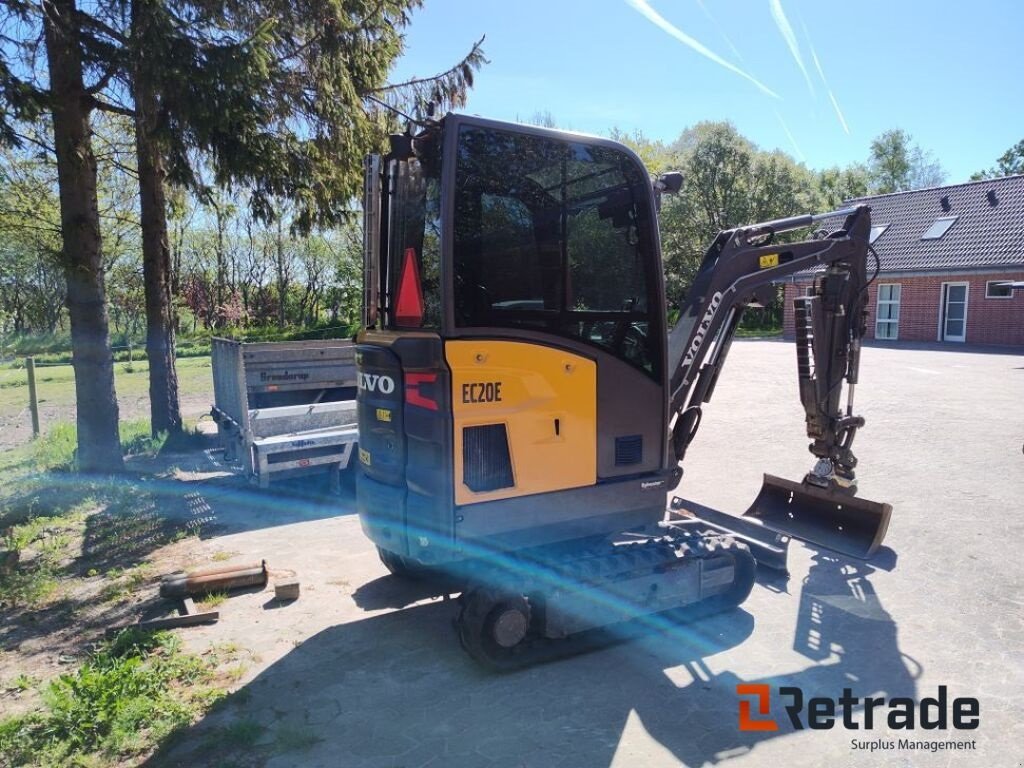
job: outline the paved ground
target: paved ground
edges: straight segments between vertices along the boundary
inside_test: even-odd
[[[252,508],[220,516],[231,532],[202,543],[210,551],[229,551],[238,560],[266,557],[272,567],[293,568],[303,581],[303,597],[293,605],[277,608],[267,592],[234,597],[223,605],[220,625],[185,631],[195,648],[232,641],[249,650],[252,661],[240,690],[192,732],[185,746],[153,762],[178,765],[357,766],[663,766],[688,765],[1021,766],[1024,759],[1024,617],[1021,501],[1024,497],[1024,357],[970,352],[870,348],[865,351],[857,404],[869,423],[858,439],[862,496],[892,502],[895,512],[885,551],[868,564],[792,546],[789,583],[760,583],[742,609],[706,622],[523,672],[493,677],[478,671],[459,650],[450,624],[455,608],[385,574],[345,500],[340,507],[295,503],[286,496],[252,496],[248,506],[223,479],[195,484],[215,515],[220,508]],[[763,470],[796,479],[809,467],[790,344],[738,341],[687,463],[684,493],[726,511],[741,512],[756,494]],[[808,695],[873,694],[922,698],[947,685],[951,696],[975,696],[981,702],[981,727],[972,732],[912,731],[911,739],[975,739],[977,749],[967,752],[855,751],[850,740],[897,739],[908,734],[888,730],[737,732],[737,682],[800,685]],[[216,729],[254,722],[255,742],[233,750]]]

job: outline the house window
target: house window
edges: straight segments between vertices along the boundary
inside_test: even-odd
[[[898,336],[901,289],[901,284],[880,284],[878,288],[876,318],[875,338],[885,340],[896,340]]]
[[[889,228],[889,224],[881,224],[870,227],[869,243],[872,244]]]
[[[987,281],[985,297],[988,299],[1013,299],[1013,290],[1010,281]]]
[[[921,236],[921,240],[930,240],[942,238],[959,217],[956,216],[950,216],[937,218],[927,230]]]

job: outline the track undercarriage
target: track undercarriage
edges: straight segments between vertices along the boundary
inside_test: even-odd
[[[474,570],[474,578],[463,590],[456,625],[461,645],[474,660],[490,669],[509,670],[577,653],[616,639],[614,628],[650,617],[667,627],[733,608],[745,600],[753,585],[757,563],[746,544],[709,526],[668,523],[662,535],[635,537],[588,546],[569,552],[565,550],[532,553],[496,567]]]

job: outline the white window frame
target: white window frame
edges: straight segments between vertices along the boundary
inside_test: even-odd
[[[876,295],[875,328],[874,336],[876,340],[891,341],[899,340],[900,308],[902,293],[902,283],[880,283]],[[880,307],[883,305],[896,305],[895,318],[880,319]],[[892,287],[896,288],[896,299],[881,300],[882,287]],[[893,336],[880,336],[878,332],[879,327],[883,324],[887,326],[895,326],[895,332]]]
[[[1011,280],[992,280],[990,281],[986,281],[985,288],[985,298],[995,300],[1012,300],[1014,297],[1014,290]],[[1009,283],[1012,285],[1007,286],[1009,290],[1008,294],[1004,296],[998,296],[990,295],[989,290],[990,286],[997,284],[1003,284],[1005,283]]]
[[[967,331],[968,308],[970,293],[970,281],[965,281],[942,282],[940,291],[939,312],[939,323],[937,340],[941,342],[960,343],[966,343]],[[962,337],[955,337],[947,338],[946,327],[947,294],[949,287],[965,286],[963,329]]]
[[[938,216],[927,229],[922,234],[920,240],[941,240],[957,222],[960,215]],[[949,222],[940,234],[930,236],[927,234],[941,222]]]

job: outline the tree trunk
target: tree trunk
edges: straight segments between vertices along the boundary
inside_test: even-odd
[[[154,134],[158,118],[156,97],[151,82],[142,69],[137,67],[134,78],[135,128],[140,197],[140,215],[142,239],[143,272],[147,327],[146,347],[149,364],[149,388],[152,435],[162,432],[178,433],[182,430],[177,373],[175,365],[175,327],[171,288],[172,274],[166,210],[165,171],[162,153]],[[137,1],[133,6],[133,37],[140,39],[143,13]]]
[[[278,328],[282,330],[286,327],[286,303],[288,283],[288,277],[285,262],[283,235],[283,225],[280,218],[277,223],[276,238],[277,276],[278,302]]]
[[[75,0],[44,0],[44,30],[49,72],[55,149],[57,164],[64,262],[76,389],[78,466],[83,471],[115,471],[124,468],[118,432],[119,414],[115,388],[112,353],[110,349],[97,195],[97,167],[91,144],[88,98],[84,85]]]

